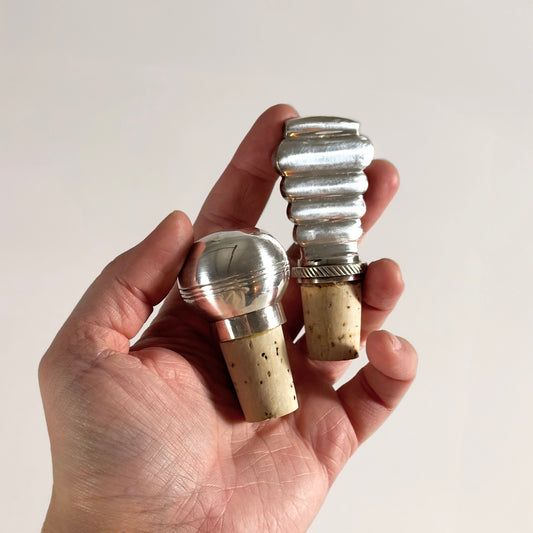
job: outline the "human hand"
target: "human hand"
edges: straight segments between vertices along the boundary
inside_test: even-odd
[[[369,361],[353,379],[335,391],[332,385],[346,369],[347,363],[315,362],[306,357],[305,336],[295,344],[290,343],[303,324],[298,284],[291,284],[282,302],[288,319],[284,327],[300,409],[285,417],[252,424],[244,420],[216,340],[211,335],[208,323],[184,305],[174,284],[193,240],[215,231],[255,226],[277,177],[271,165],[271,155],[282,139],[282,123],[297,114],[289,106],[274,106],[259,118],[206,200],[193,228],[184,213],[173,212],[145,240],[110,263],[86,292],[40,362],[39,377],[51,444],[54,485],[43,531],[152,531],[306,531],[335,478],[354,450],[380,426],[404,395],[416,373],[416,355],[409,342],[378,329],[394,306],[404,288],[398,266],[390,260],[376,261],[368,266],[363,297],[362,337]],[[393,165],[377,160],[365,170],[369,180],[363,228],[368,231],[397,191],[398,177]],[[154,305],[167,298],[155,320],[133,347],[130,343],[151,314]]]

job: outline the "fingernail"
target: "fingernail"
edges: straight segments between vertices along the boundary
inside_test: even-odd
[[[391,341],[391,345],[393,350],[397,352],[401,350],[403,346],[401,340],[396,336],[391,333],[388,333]]]

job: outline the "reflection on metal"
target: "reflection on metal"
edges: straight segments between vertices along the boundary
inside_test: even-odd
[[[260,230],[253,228],[248,230],[216,232],[194,243],[186,263],[179,277],[180,292],[185,302],[192,304],[213,322],[221,342],[243,337],[269,330],[285,322],[284,314],[280,301],[289,281],[289,263],[285,252],[280,244],[270,235]]]
[[[366,208],[363,198],[368,186],[364,170],[372,161],[374,150],[370,140],[359,133],[359,123],[348,119],[333,117],[305,117],[288,120],[285,126],[285,136],[275,155],[275,166],[282,176],[281,191],[288,202],[287,216],[295,224],[293,238],[300,247],[301,253],[298,265],[292,272],[302,283],[323,282],[329,279],[342,280],[360,279],[366,267],[359,262],[357,242],[362,234],[361,218],[365,213]]]

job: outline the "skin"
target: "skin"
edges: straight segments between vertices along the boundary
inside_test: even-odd
[[[182,302],[174,284],[193,240],[215,231],[255,226],[277,178],[271,164],[271,155],[281,140],[283,121],[298,115],[290,106],[279,105],[267,110],[256,122],[206,200],[193,228],[185,214],[173,211],[145,240],[110,263],[92,284],[57,335],[40,363],[39,378],[50,439],[53,465],[53,492],[43,532],[245,531],[294,532],[305,531],[320,508],[328,490],[349,457],[390,415],[415,377],[417,356],[409,342],[379,329],[395,305],[404,287],[398,265],[387,259],[374,262],[368,267],[363,297],[362,337],[369,361],[353,379],[335,391],[332,385],[346,369],[346,363],[311,362],[306,356],[305,337],[296,344],[287,342],[300,409],[282,418],[251,424],[244,421],[216,341],[211,335],[209,325]],[[390,163],[376,160],[368,168],[367,213],[362,221],[365,232],[375,223],[398,189],[398,173]],[[286,338],[292,340],[303,325],[298,287],[291,283],[283,302],[288,320],[284,327]],[[129,344],[161,300],[165,301],[153,323],[134,346]]]

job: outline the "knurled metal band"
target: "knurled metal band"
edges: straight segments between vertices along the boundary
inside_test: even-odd
[[[304,266],[292,267],[291,276],[297,278],[300,283],[324,283],[336,281],[348,281],[362,279],[367,268],[367,263],[353,263],[349,264],[332,265],[310,266]]]

